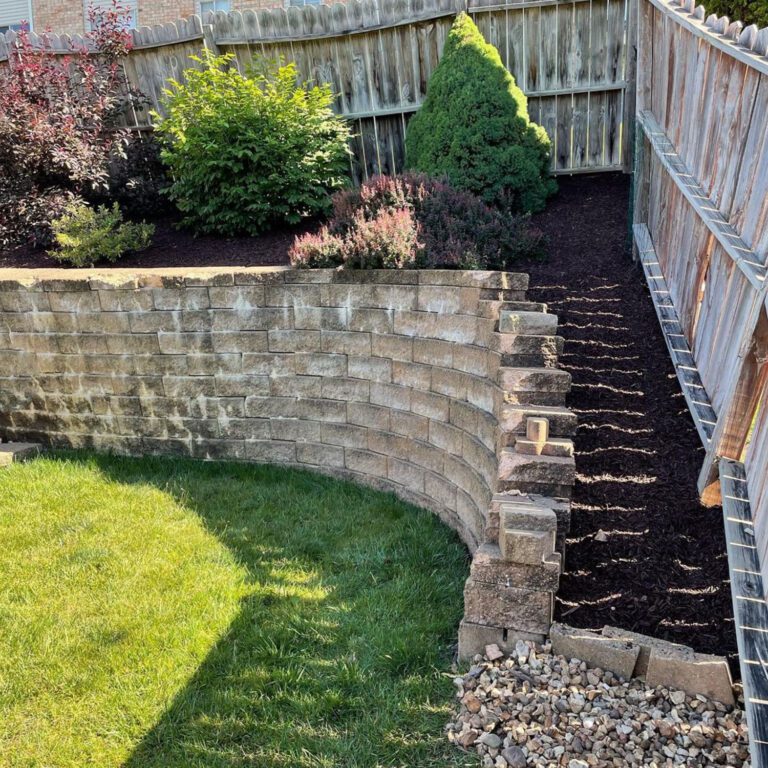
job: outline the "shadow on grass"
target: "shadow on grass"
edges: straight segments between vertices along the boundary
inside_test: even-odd
[[[233,768],[241,766],[290,767],[456,766],[468,759],[447,745],[442,732],[453,702],[450,678],[446,676],[462,608],[462,589],[468,568],[467,554],[456,535],[431,515],[389,496],[306,472],[273,467],[146,458],[141,460],[74,454],[65,458],[94,462],[106,478],[124,484],[151,484],[174,496],[230,550],[248,574],[248,595],[240,604],[238,616],[126,762],[123,768]]]

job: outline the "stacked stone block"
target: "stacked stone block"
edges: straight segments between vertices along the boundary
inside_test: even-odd
[[[257,268],[240,270],[150,270],[145,273],[55,271],[0,281],[0,437],[65,447],[88,448],[131,454],[165,454],[298,465],[395,492],[402,498],[432,510],[458,531],[476,557],[467,590],[468,624],[495,633],[516,630],[538,636],[547,630],[559,565],[551,542],[562,538],[574,463],[563,433],[572,428],[573,418],[562,405],[570,377],[554,368],[560,344],[555,321],[542,306],[526,301],[527,275],[494,272],[293,270]],[[500,522],[513,493],[529,494],[530,519]],[[511,611],[526,604],[524,627],[510,624]],[[530,421],[533,438],[524,436],[530,418],[547,419],[545,439],[541,439],[542,422]],[[494,594],[507,609],[489,610]],[[524,559],[534,550],[542,555],[535,563]],[[500,491],[506,500],[491,502]]]

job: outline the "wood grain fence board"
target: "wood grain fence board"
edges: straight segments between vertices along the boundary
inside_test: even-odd
[[[754,766],[768,766],[768,643],[768,607],[765,602],[764,575],[759,571],[760,561],[756,553],[749,485],[743,463],[722,458],[719,469],[723,500],[723,513],[731,576],[732,594],[737,638],[749,729],[751,761]]]
[[[357,182],[376,169],[401,170],[404,156],[403,139],[408,118],[424,101],[428,80],[438,63],[454,14],[465,7],[464,0],[353,0],[345,4],[211,14],[160,26],[133,30],[134,47],[125,65],[129,81],[146,93],[151,108],[163,114],[162,95],[168,77],[181,78],[190,56],[206,46],[217,52],[233,54],[238,69],[244,72],[255,55],[294,60],[302,80],[329,83],[336,94],[335,109],[354,123],[361,135],[350,143],[355,152],[363,152],[352,161]],[[551,170],[560,173],[631,168],[626,145],[628,109],[634,97],[625,95],[633,89],[627,74],[634,71],[625,31],[629,4],[636,0],[512,0],[506,3],[472,0],[467,7],[488,40],[497,46],[505,63],[534,103],[532,107],[553,140]],[[151,126],[148,110],[136,120],[126,117],[126,125],[143,130]],[[0,35],[0,62],[5,58],[14,35]],[[52,35],[54,49],[67,51],[69,37]]]
[[[759,290],[766,280],[766,265],[747,245],[733,226],[727,221],[705,193],[694,176],[690,173],[666,135],[660,127],[652,113],[644,111],[638,114],[638,122],[644,131],[660,160],[681,191],[696,210],[702,221],[718,240],[747,278]]]
[[[707,446],[712,435],[717,419],[695,365],[694,359],[679,320],[662,272],[658,263],[654,246],[647,225],[637,224],[632,228],[635,243],[644,272],[654,306],[679,382],[703,445]]]

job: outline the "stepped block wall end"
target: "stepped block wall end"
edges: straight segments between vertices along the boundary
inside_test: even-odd
[[[301,466],[383,489],[433,511],[458,532],[474,555],[460,640],[463,657],[482,649],[488,637],[502,646],[508,636],[541,638],[549,629],[574,476],[571,436],[576,419],[564,406],[571,377],[555,367],[562,344],[555,319],[544,306],[526,301],[527,275],[501,272],[249,269],[17,272],[0,274],[0,439],[136,454],[165,454]]]

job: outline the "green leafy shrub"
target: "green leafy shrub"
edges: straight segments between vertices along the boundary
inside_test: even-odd
[[[715,13],[719,16],[727,15],[731,21],[742,21],[745,25],[756,24],[759,28],[768,27],[768,0],[710,0],[705,4],[707,14]]]
[[[377,176],[357,188],[340,192],[333,197],[333,215],[329,223],[317,233],[297,238],[290,252],[291,263],[296,267],[415,268],[505,269],[516,259],[540,255],[542,234],[529,226],[527,218],[491,207],[474,195],[422,174],[405,174],[397,177]]]
[[[92,207],[82,202],[68,204],[63,215],[51,224],[58,249],[48,252],[52,257],[77,267],[91,266],[97,262],[105,260],[113,263],[128,252],[142,250],[148,246],[154,233],[154,226],[150,224],[125,222],[116,202],[111,208],[104,206]]]
[[[254,68],[242,75],[231,65],[232,55],[218,57],[208,54],[198,61],[202,68],[185,71],[186,84],[172,81],[165,100],[167,118],[158,118],[156,129],[163,145],[162,158],[169,168],[171,179],[169,194],[183,215],[183,223],[199,233],[255,235],[277,224],[294,223],[330,209],[330,192],[343,186],[348,168],[348,128],[346,122],[331,111],[332,95],[329,86],[298,85],[296,66],[264,62],[258,70]]]
[[[442,58],[429,80],[425,102],[409,123],[406,136],[406,166],[412,169],[439,176],[445,175],[453,185],[481,196],[489,203],[502,204],[520,212],[534,212],[543,209],[546,199],[557,188],[549,176],[550,141],[542,127],[531,122],[527,110],[527,99],[503,64],[497,50],[486,42],[469,16],[461,12],[454,23],[447,40]]]

